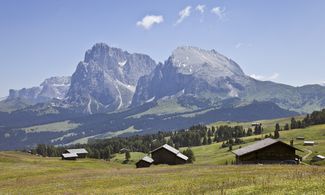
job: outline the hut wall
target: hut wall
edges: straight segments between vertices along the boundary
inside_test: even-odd
[[[288,146],[280,142],[278,143],[277,143],[267,147],[242,156],[237,157],[237,163],[243,164],[260,163],[271,163],[269,164],[275,163],[279,163],[286,160],[295,160],[296,156],[295,153],[295,149]]]
[[[178,157],[173,153],[163,148],[160,149],[153,152],[152,153],[152,157],[154,161],[154,164],[165,164],[172,165],[181,164],[185,164],[186,162],[186,161]]]
[[[151,163],[141,160],[140,161],[136,163],[136,167],[139,168],[143,168],[152,166],[151,165]]]

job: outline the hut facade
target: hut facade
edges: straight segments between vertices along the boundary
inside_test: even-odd
[[[290,163],[291,164],[296,163],[298,164],[301,157],[295,154],[296,150],[300,150],[281,141],[269,138],[262,140],[257,142],[253,144],[234,151],[233,152],[236,156],[236,164],[259,164],[257,163],[266,164]]]
[[[136,168],[141,168],[150,167],[151,165],[154,161],[153,159],[148,156],[146,156],[144,157],[136,163]]]
[[[76,160],[78,157],[78,155],[74,153],[64,153],[61,155],[63,161],[64,160]]]
[[[187,162],[188,158],[188,157],[184,155],[179,151],[171,146],[167,144],[164,145],[156,149],[151,152],[152,159],[154,160],[153,164],[166,164],[171,165],[184,164]]]

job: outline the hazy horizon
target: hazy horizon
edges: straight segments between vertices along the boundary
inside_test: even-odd
[[[124,1],[59,1],[45,2],[37,0],[27,1],[17,1],[2,1],[0,9],[0,24],[2,28],[0,39],[0,63],[1,67],[0,88],[0,97],[7,96],[10,88],[17,89],[37,86],[45,79],[52,76],[67,76],[73,73],[79,61],[82,61],[86,50],[91,48],[95,43],[102,42],[114,47],[118,47],[131,53],[142,53],[150,55],[154,60],[163,62],[177,46],[194,46],[206,49],[213,49],[233,60],[239,64],[246,74],[262,80],[267,80],[297,86],[309,84],[320,84],[324,82],[325,40],[323,36],[325,32],[324,13],[325,2],[320,0],[310,2],[289,0],[285,2],[278,0],[270,2],[262,2],[254,0],[240,4],[233,0],[209,1],[158,1],[152,2],[143,0],[135,2]]]

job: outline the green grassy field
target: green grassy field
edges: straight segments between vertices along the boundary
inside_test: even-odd
[[[89,159],[79,159],[75,161],[63,161],[59,158],[48,158],[17,152],[0,152],[0,194],[325,194],[325,166],[295,165],[247,165],[243,166],[227,165],[234,159],[234,155],[226,148],[220,149],[221,142],[209,145],[196,147],[192,147],[196,160],[194,164],[171,166],[154,166],[144,169],[136,169],[134,163],[146,154],[136,152],[131,152],[131,159],[128,164],[123,164],[125,154],[115,154],[114,158],[109,161]],[[303,146],[303,141],[294,141],[295,146],[304,151],[297,154],[304,156],[312,152],[304,162],[309,162],[312,156],[319,154],[325,155],[325,124],[307,128],[280,132],[280,138],[287,143],[294,137],[303,136],[308,140],[316,141],[316,146]],[[262,135],[243,138],[245,145],[251,144],[254,140]],[[319,165],[325,165],[322,161]],[[239,145],[232,148],[237,149]]]
[[[296,166],[283,165],[263,166],[256,165],[246,166],[233,166],[235,165],[221,166],[213,163],[209,164],[194,164],[178,166],[155,166],[145,169],[135,169],[133,165],[124,165],[113,161],[109,162],[101,160],[82,159],[73,162],[63,161],[58,158],[47,158],[14,152],[0,152],[0,194],[324,194],[325,192],[323,185],[325,181],[325,167],[315,166],[306,166],[302,165]]]

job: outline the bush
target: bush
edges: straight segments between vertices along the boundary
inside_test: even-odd
[[[189,148],[187,148],[187,149],[182,152],[182,153],[188,157],[188,159],[187,163],[193,163],[195,161],[195,157],[193,151]]]

